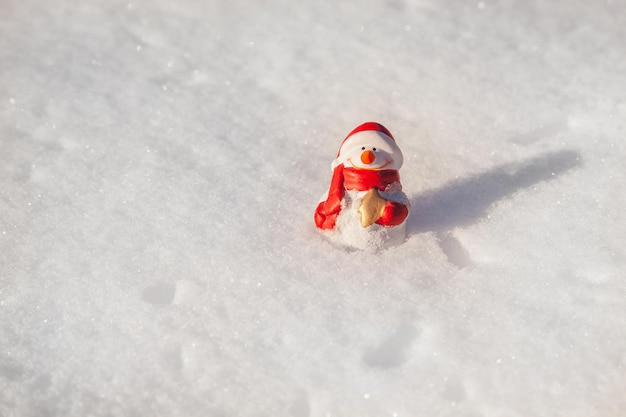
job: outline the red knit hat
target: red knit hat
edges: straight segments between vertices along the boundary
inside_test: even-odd
[[[395,138],[392,135],[388,129],[381,124],[376,122],[367,122],[358,126],[349,133],[343,141],[338,151],[337,156],[338,157],[344,144],[348,138],[359,132],[366,131],[376,131],[381,133],[389,137],[395,142]]]

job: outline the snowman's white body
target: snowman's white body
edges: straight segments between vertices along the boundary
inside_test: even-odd
[[[378,224],[374,224],[366,228],[361,225],[358,211],[363,197],[367,192],[351,190],[347,191],[342,201],[342,210],[337,218],[335,229],[329,233],[329,237],[332,242],[340,246],[357,249],[378,249],[389,246],[394,246],[403,243],[406,238],[406,221],[399,225],[392,227],[382,226]],[[380,192],[380,196],[386,199],[408,205],[409,203],[408,198],[399,186],[398,188]]]

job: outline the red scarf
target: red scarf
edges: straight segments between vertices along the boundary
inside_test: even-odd
[[[343,168],[344,184],[345,191],[346,190],[368,191],[372,188],[376,188],[380,191],[384,191],[387,186],[395,182],[400,182],[399,173],[397,170],[372,170],[349,168]]]
[[[345,167],[341,164],[334,169],[327,199],[318,204],[315,214],[315,221],[318,228],[325,229],[333,229],[338,215],[341,210],[341,201],[343,198],[346,190],[366,191],[372,188],[376,188],[381,191],[385,190],[387,186],[395,182],[400,182],[399,174],[397,170],[369,170],[350,168]]]

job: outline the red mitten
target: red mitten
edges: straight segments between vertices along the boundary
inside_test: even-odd
[[[409,213],[408,207],[404,204],[391,201],[387,201],[386,205],[380,218],[375,223],[385,226],[396,226],[402,223],[407,217]]]

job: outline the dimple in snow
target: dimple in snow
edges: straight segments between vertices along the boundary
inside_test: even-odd
[[[408,199],[402,190],[399,174],[403,161],[402,153],[390,131],[381,124],[374,122],[367,122],[353,129],[343,141],[331,166],[333,174],[329,190],[322,198],[315,211],[315,222],[317,227],[325,232],[332,241],[343,246],[365,249],[370,248],[379,248],[385,244],[396,244],[404,241],[406,234],[405,222],[409,214],[409,204]]]

